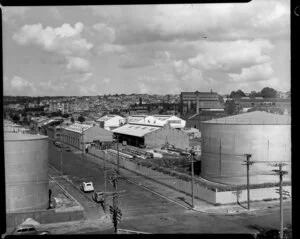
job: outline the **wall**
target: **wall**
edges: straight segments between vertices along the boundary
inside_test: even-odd
[[[235,191],[216,192],[216,203],[224,204],[229,203],[233,203],[238,201],[241,202],[246,202],[247,200],[247,190],[241,190],[239,194]],[[250,192],[250,200],[256,200],[273,199],[277,199],[279,198],[279,194],[274,190],[280,188],[278,187],[271,187],[269,188],[263,188],[251,189]],[[283,186],[283,190],[284,190],[288,191],[291,195],[291,186]]]
[[[278,182],[278,176],[273,174],[272,170],[277,169],[271,165],[275,162],[286,161],[287,165],[282,168],[288,171],[288,175],[284,176],[284,181],[291,181],[291,125],[239,125],[203,123],[202,136],[202,147],[201,166],[201,176],[211,181],[233,185],[246,184],[247,177],[246,176],[247,171],[243,161],[247,159],[243,154],[252,154],[251,161],[258,162],[250,166],[250,180],[251,184],[258,184]]]
[[[97,126],[95,126],[85,131],[84,134],[83,139],[84,137],[84,142],[92,142],[95,140],[97,140],[107,142],[112,142],[113,140],[113,133],[109,131],[104,129]]]
[[[75,132],[63,129],[62,130],[62,141],[73,146],[77,148],[82,149],[82,143],[81,145],[82,139],[82,137],[80,133]]]
[[[144,136],[145,140],[145,144],[146,146],[155,147],[160,147],[166,143],[167,142],[170,144],[175,146],[176,148],[185,149],[189,147],[189,135],[184,132],[183,131],[171,128],[167,123],[165,126],[160,129],[154,131]]]
[[[27,140],[9,141],[5,141],[4,145],[5,157],[6,206],[6,212],[15,212],[33,210],[46,209],[48,206],[48,192],[49,188],[48,173],[48,138],[44,137],[39,138],[35,136],[35,139]]]
[[[46,210],[42,210],[26,212],[16,213],[7,213],[6,216],[6,227],[9,228],[13,228],[19,225],[25,221],[26,219],[31,218],[41,224],[56,223],[62,222],[73,221],[83,220],[84,218],[84,213],[82,207],[78,206],[76,206],[72,208],[68,208],[68,212],[63,210],[58,211],[54,209]]]

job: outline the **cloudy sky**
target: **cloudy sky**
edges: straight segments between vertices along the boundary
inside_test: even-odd
[[[220,4],[203,4],[110,6],[6,7],[3,12],[4,95],[50,96],[61,95],[96,95],[121,93],[178,94],[182,91],[214,91],[225,94],[238,89],[248,92],[252,90],[260,90],[266,86],[285,91],[290,90],[290,2],[286,0],[254,0],[250,3]]]

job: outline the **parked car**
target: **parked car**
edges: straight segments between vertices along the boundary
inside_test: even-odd
[[[65,149],[67,152],[70,152],[71,150],[69,146],[66,146]]]
[[[84,192],[93,192],[94,190],[93,183],[91,182],[82,182],[80,185],[80,189]]]
[[[17,227],[16,227],[12,233],[12,235],[48,235],[51,233],[48,231],[38,231],[35,227],[34,225],[21,225]]]
[[[102,192],[94,192],[92,196],[92,199],[97,203],[103,203],[104,201],[104,193]]]

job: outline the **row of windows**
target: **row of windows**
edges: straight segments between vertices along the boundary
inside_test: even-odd
[[[79,146],[80,144],[80,140],[77,138],[72,137],[67,135],[62,135],[63,141],[64,141],[73,145],[75,145]]]

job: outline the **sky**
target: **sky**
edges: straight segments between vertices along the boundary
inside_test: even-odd
[[[267,86],[282,91],[290,91],[290,0],[254,0],[248,3],[139,5],[59,6],[35,7],[4,7],[3,13],[3,77],[4,95],[43,96],[87,96],[109,94],[179,94],[183,91],[212,91],[229,95],[231,91],[240,89],[245,92],[258,91]]]

